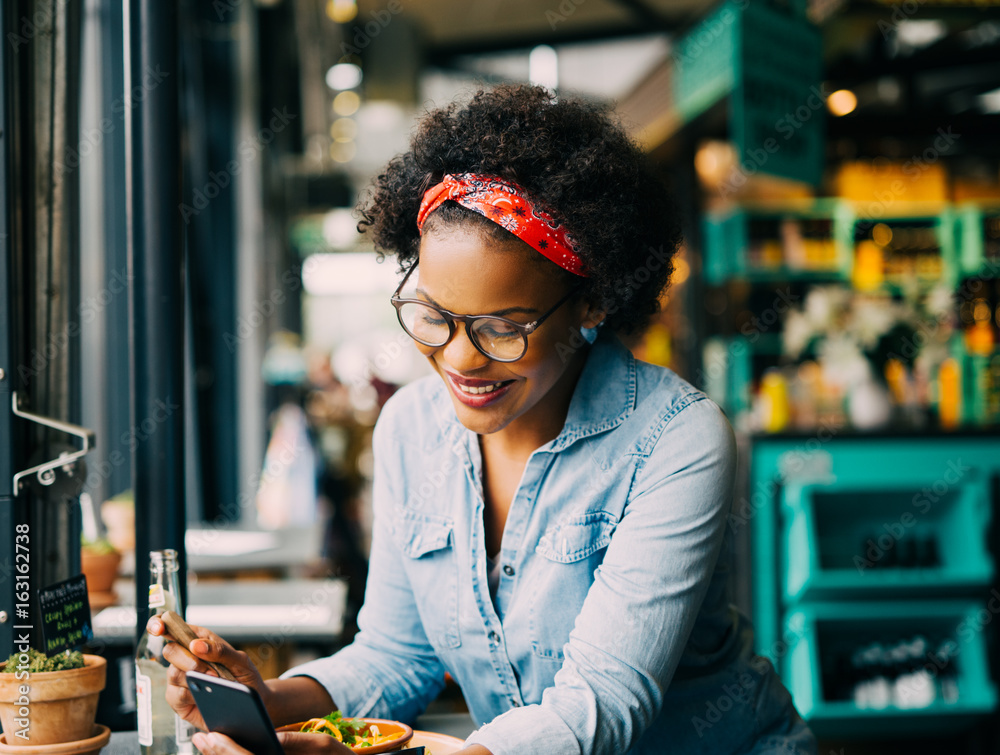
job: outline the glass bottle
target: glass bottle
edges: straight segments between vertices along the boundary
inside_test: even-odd
[[[136,652],[136,676],[139,744],[142,755],[187,755],[195,752],[191,741],[192,727],[175,713],[166,700],[168,662],[163,658],[164,638],[142,633]],[[170,609],[183,618],[184,614],[179,585],[177,554],[175,550],[150,551],[149,618]]]

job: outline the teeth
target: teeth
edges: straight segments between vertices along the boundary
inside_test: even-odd
[[[459,384],[456,383],[461,390],[466,393],[475,395],[476,394],[480,394],[492,392],[502,384],[498,382],[490,385],[479,387],[475,387]]]

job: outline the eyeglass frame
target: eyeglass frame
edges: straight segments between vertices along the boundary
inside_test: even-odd
[[[456,330],[456,322],[464,323],[467,336],[475,348],[490,360],[505,363],[516,362],[523,358],[528,349],[527,336],[534,332],[551,315],[560,307],[578,293],[583,284],[577,284],[551,308],[530,323],[520,323],[502,316],[486,314],[482,315],[460,315],[444,309],[427,301],[419,299],[403,298],[399,296],[405,284],[418,265],[414,264],[410,268],[390,298],[390,302],[396,310],[399,323],[405,332],[418,343],[431,348],[441,348],[446,345],[454,338]],[[521,334],[523,349],[521,354],[515,358],[509,359],[500,358],[489,354],[479,343],[471,324],[480,319],[498,320],[512,327]],[[403,305],[409,303],[419,304],[440,313],[448,324],[449,336],[440,344],[428,343],[413,335],[403,322],[401,311]]]

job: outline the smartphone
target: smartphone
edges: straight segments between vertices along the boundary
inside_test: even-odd
[[[223,679],[190,670],[186,675],[188,686],[209,731],[222,733],[242,747],[255,755],[284,755],[273,725],[264,705],[256,691],[238,682]]]

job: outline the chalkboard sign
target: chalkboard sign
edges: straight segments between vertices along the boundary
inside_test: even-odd
[[[45,644],[44,652],[49,655],[66,650],[74,649],[90,641],[93,637],[90,609],[85,576],[81,574],[38,591],[43,636]]]

